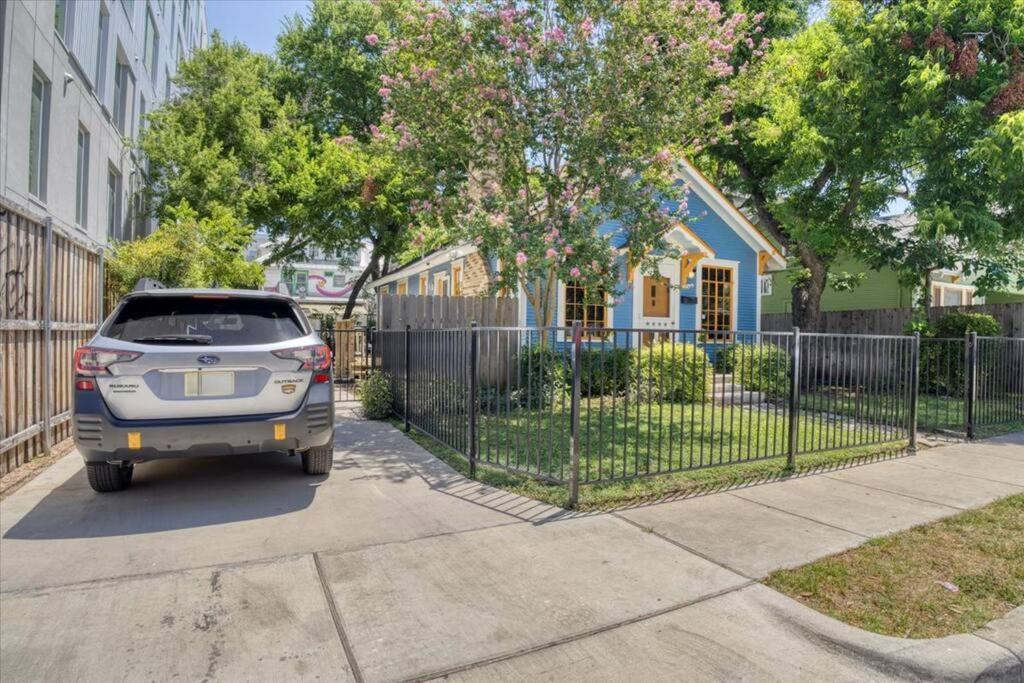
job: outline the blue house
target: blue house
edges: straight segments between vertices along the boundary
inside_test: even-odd
[[[690,187],[687,222],[679,222],[665,238],[682,256],[665,258],[658,264],[659,276],[653,277],[627,267],[626,249],[621,248],[619,293],[608,293],[603,303],[586,303],[582,288],[571,282],[558,282],[554,325],[562,327],[578,322],[588,327],[642,328],[654,331],[696,330],[709,333],[709,337],[723,337],[730,331],[759,331],[762,295],[770,293],[771,279],[768,273],[785,268],[785,259],[776,247],[714,185],[688,162],[682,161],[679,176]],[[453,296],[489,296],[493,279],[501,264],[485,258],[474,244],[460,244],[433,251],[372,282],[370,287],[378,294],[408,294]],[[625,228],[620,221],[608,220],[600,228],[601,234],[612,234],[612,244],[621,246],[625,241]],[[534,327],[537,323],[533,308],[519,292],[519,326]]]

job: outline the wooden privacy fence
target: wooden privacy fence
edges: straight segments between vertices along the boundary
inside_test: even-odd
[[[822,312],[820,331],[824,333],[845,334],[901,335],[914,310],[907,308],[892,308],[890,309],[834,311]],[[991,315],[1000,323],[1002,336],[1011,337],[1024,337],[1024,303],[1004,303],[965,306],[933,307],[928,309],[928,316],[933,322],[945,314],[954,311],[973,313],[983,313]],[[761,315],[761,327],[763,331],[784,332],[792,331],[792,313],[773,313]]]
[[[518,300],[510,297],[465,297],[398,295],[381,295],[378,300],[378,325],[381,330],[404,330],[407,325],[415,329],[438,329],[468,327],[474,322],[481,326],[509,326],[517,324]]]
[[[103,256],[101,250],[86,243],[84,239],[53,225],[50,219],[38,216],[0,197],[0,273],[3,277],[0,295],[0,474],[4,474],[48,450],[55,443],[71,435],[73,349],[89,340],[101,320]]]

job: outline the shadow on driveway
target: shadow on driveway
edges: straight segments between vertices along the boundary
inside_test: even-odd
[[[3,536],[8,540],[88,538],[140,534],[267,518],[304,509],[311,504],[319,486],[327,480],[326,476],[304,475],[299,456],[291,457],[282,451],[262,454],[154,461],[136,465],[131,488],[116,493],[98,494],[89,487],[84,469],[80,469],[65,482],[48,493]],[[335,460],[335,470],[357,466],[349,460]]]

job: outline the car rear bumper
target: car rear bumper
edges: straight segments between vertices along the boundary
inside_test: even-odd
[[[74,437],[77,448],[86,462],[122,461],[141,461],[164,458],[195,457],[252,453],[282,450],[303,450],[331,443],[333,436],[334,410],[331,383],[311,385],[301,408],[287,414],[156,420],[122,420],[113,416],[97,391],[75,391]]]

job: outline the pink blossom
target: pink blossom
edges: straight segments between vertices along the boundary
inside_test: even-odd
[[[387,98],[390,94],[392,92],[390,88],[384,87],[378,88],[378,94],[383,98]]]
[[[473,38],[471,33],[468,32],[464,34],[463,39],[463,44],[467,44],[471,43]]]
[[[376,125],[372,124],[369,127],[371,135],[375,140],[383,139],[384,135]]]
[[[572,267],[570,271],[570,275],[574,278],[579,278],[581,274],[581,272],[579,268],[575,266],[573,267]]]
[[[368,44],[372,46],[376,46],[379,41],[379,37],[375,34],[372,33],[365,36],[365,40]]]
[[[565,33],[561,28],[557,26],[543,34],[544,40],[559,44],[563,43],[565,39]]]
[[[564,248],[564,253],[567,255],[572,255],[574,252],[574,248],[570,245],[566,245]]]
[[[547,258],[552,259],[556,258],[557,256],[557,251],[553,248],[548,248],[546,252],[546,254]]]
[[[476,236],[474,239],[474,243],[478,246],[482,244],[484,240],[482,236]]]
[[[354,141],[354,137],[351,135],[346,135],[335,138],[334,141],[335,143],[341,145],[348,144]]]
[[[669,150],[665,149],[659,150],[654,157],[657,162],[666,162],[669,160],[670,156]]]
[[[523,265],[528,261],[527,257],[525,253],[520,251],[516,255],[515,260],[518,265]]]
[[[582,34],[585,38],[589,38],[593,31],[594,26],[591,17],[587,16],[581,24],[580,29]]]

